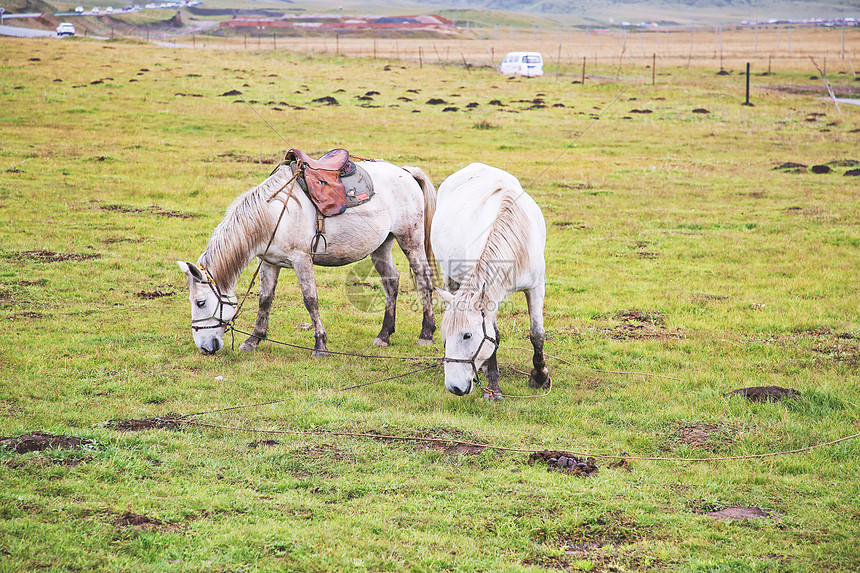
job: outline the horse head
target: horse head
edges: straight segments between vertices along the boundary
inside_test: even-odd
[[[445,350],[444,367],[446,389],[459,397],[469,393],[478,382],[478,374],[483,364],[491,357],[498,347],[498,340],[495,328],[496,306],[487,301],[483,292],[471,294],[460,291],[455,295],[437,288],[437,291],[445,305],[445,311],[442,320],[442,332]]]
[[[190,292],[192,333],[195,343],[200,350],[207,354],[213,354],[223,347],[223,335],[231,325],[232,320],[237,312],[237,299],[233,292],[222,291],[206,269],[188,262],[176,261],[180,268],[186,275]]]

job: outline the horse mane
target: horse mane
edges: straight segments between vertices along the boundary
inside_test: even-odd
[[[531,236],[531,223],[526,213],[518,203],[519,195],[512,190],[496,189],[493,194],[504,191],[505,195],[501,202],[498,214],[488,235],[487,240],[475,265],[454,296],[454,303],[449,311],[444,314],[442,322],[443,335],[467,329],[472,313],[466,311],[479,311],[490,303],[498,304],[513,291],[516,279],[527,269],[530,262],[527,238]],[[473,305],[473,299],[477,296],[481,297]]]
[[[268,200],[292,178],[287,168],[278,168],[264,182],[238,196],[227,209],[224,219],[218,224],[209,240],[206,248],[197,262],[207,269],[216,283],[223,289],[230,289],[234,288],[240,274],[255,255],[254,249],[267,243],[271,236],[275,220],[268,208]]]

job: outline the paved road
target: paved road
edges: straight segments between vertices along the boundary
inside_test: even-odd
[[[55,31],[40,30],[2,25],[4,26],[0,26],[0,35],[20,37],[58,37]]]

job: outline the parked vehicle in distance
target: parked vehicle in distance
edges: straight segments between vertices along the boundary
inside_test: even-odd
[[[80,14],[84,12],[84,7],[82,6],[77,6],[74,11],[79,14]]]
[[[500,66],[500,73],[507,75],[521,75],[531,77],[543,75],[543,61],[541,53],[537,52],[510,52],[504,58]]]
[[[75,35],[76,30],[73,24],[66,22],[62,22],[57,26],[56,31],[57,35],[61,37],[64,36],[71,36]]]

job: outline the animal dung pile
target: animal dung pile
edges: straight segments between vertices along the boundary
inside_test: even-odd
[[[532,465],[536,463],[545,463],[548,467],[548,471],[553,471],[585,477],[596,475],[599,469],[594,458],[590,457],[584,460],[568,452],[545,450],[545,451],[531,453],[527,464]]]
[[[785,399],[792,398],[800,396],[800,392],[792,388],[785,388],[777,386],[759,386],[739,389],[725,394],[725,396],[734,395],[739,395],[744,397],[753,402],[758,402],[779,401]]]

